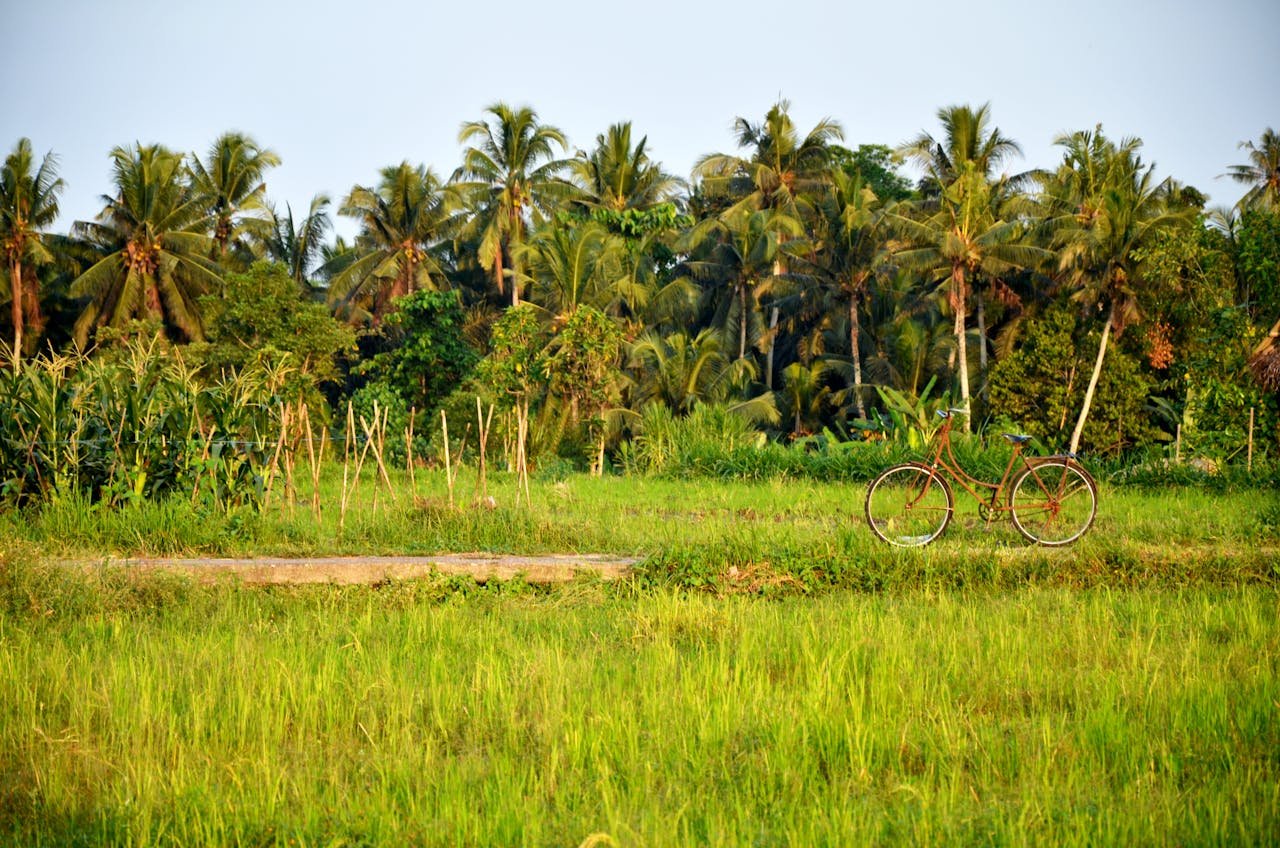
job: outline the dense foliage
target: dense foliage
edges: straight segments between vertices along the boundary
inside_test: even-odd
[[[940,108],[939,131],[927,131],[895,150],[879,144],[844,145],[843,129],[828,119],[805,132],[781,100],[760,121],[736,120],[738,150],[702,156],[688,182],[666,172],[628,122],[610,127],[584,152],[531,109],[497,104],[461,128],[462,163],[450,172],[405,162],[382,169],[375,183],[355,187],[335,206],[361,227],[354,241],[331,239],[330,199],[318,194],[304,219],[279,213],[266,196],[265,176],[281,157],[244,134],[226,133],[202,159],[153,144],[111,150],[114,185],[96,222],[75,222],[67,236],[50,232],[63,186],[52,154],[39,159],[22,138],[5,161],[0,187],[6,339],[13,339],[7,409],[50,372],[81,382],[113,360],[115,349],[163,334],[149,354],[189,373],[202,392],[255,372],[275,375],[253,404],[306,397],[322,420],[344,419],[347,401],[367,416],[384,409],[392,435],[442,407],[474,414],[474,398],[511,408],[521,444],[600,471],[609,463],[649,468],[659,407],[674,421],[715,403],[767,442],[888,438],[917,444],[930,425],[913,413],[940,399],[971,409],[973,429],[1016,428],[1036,435],[1044,447],[1111,456],[1176,444],[1179,455],[1235,460],[1251,441],[1259,460],[1277,453],[1278,395],[1255,381],[1248,366],[1280,317],[1280,210],[1271,165],[1278,140],[1269,129],[1230,174],[1250,188],[1233,210],[1207,210],[1199,190],[1153,174],[1137,138],[1113,139],[1099,127],[1058,137],[1062,159],[1051,167],[1017,172],[1018,144],[995,127],[989,105]],[[10,474],[9,493],[44,487],[30,472]],[[924,174],[914,186],[899,169],[908,160]],[[32,371],[21,359],[54,347]],[[89,352],[87,358],[59,358],[70,345]],[[114,471],[88,488],[111,489]],[[212,426],[201,412],[189,426]]]

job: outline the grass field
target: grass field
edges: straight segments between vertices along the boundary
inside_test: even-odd
[[[1098,525],[1082,544],[1064,552],[1029,548],[1006,526],[985,527],[969,511],[928,551],[902,552],[875,545],[859,517],[863,487],[789,482],[756,484],[575,477],[535,484],[532,509],[512,509],[510,480],[495,483],[499,509],[448,508],[440,480],[426,480],[374,514],[369,485],[339,531],[335,507],[317,524],[304,507],[220,515],[173,503],[106,512],[73,502],[0,518],[0,844],[28,845],[581,845],[649,845],[1046,844],[1271,844],[1280,827],[1280,496],[1265,489],[1215,495],[1184,488],[1151,493],[1104,487]],[[553,590],[437,579],[361,587],[257,588],[53,566],[55,558],[146,553],[401,553],[472,550],[634,552],[648,557],[633,580],[611,585],[582,580]]]

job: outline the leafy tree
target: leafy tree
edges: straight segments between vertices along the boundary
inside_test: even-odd
[[[9,281],[13,334],[12,360],[16,371],[19,366],[24,344],[24,324],[30,328],[32,337],[37,338],[43,327],[39,293],[39,280],[34,270],[53,261],[41,231],[52,224],[58,213],[58,196],[64,184],[57,174],[57,160],[52,153],[46,154],[36,168],[30,140],[22,137],[0,170],[0,244]]]
[[[71,234],[86,243],[102,257],[75,279],[71,293],[90,300],[75,326],[76,344],[84,345],[93,328],[104,325],[119,327],[132,319],[158,317],[177,334],[193,341],[204,338],[198,300],[203,293],[222,290],[222,277],[211,257],[216,243],[209,235],[214,220],[203,198],[191,189],[183,157],[159,145],[117,147],[110,152],[116,195],[102,198],[107,204],[95,222],[77,221]]]
[[[616,324],[600,310],[588,305],[579,305],[569,313],[562,328],[548,347],[546,364],[549,390],[569,402],[571,421],[584,420],[597,448],[591,464],[593,473],[598,476],[602,473],[607,431],[604,414],[609,406],[618,402],[620,394],[620,364],[623,336]]]
[[[1073,412],[1081,402],[1085,374],[1090,369],[1088,337],[1083,337],[1075,310],[1065,303],[1052,306],[1041,315],[1028,320],[1021,344],[1014,352],[998,361],[992,369],[990,391],[993,408],[1016,424],[1017,428],[1057,447],[1067,440]],[[1111,365],[1095,385],[1097,412],[1089,419],[1083,433],[1083,445],[1099,453],[1115,453],[1129,445],[1148,441],[1156,436],[1143,405],[1154,386],[1133,357],[1117,349],[1110,361]]]
[[[323,306],[304,299],[288,270],[279,264],[258,261],[246,273],[235,273],[227,275],[225,296],[204,296],[201,301],[206,327],[206,342],[193,347],[192,354],[205,372],[213,376],[225,371],[238,371],[256,364],[287,369],[289,393],[318,400],[317,389],[321,383],[337,381],[340,377],[336,362],[338,355],[355,350],[355,336],[351,329],[333,319]]]
[[[377,188],[355,186],[345,200],[338,213],[359,220],[362,228],[355,245],[356,251],[330,279],[330,300],[336,304],[360,307],[352,316],[364,315],[376,322],[389,310],[394,301],[420,289],[432,290],[447,287],[447,278],[437,256],[442,240],[452,233],[456,220],[452,194],[433,171],[420,165],[415,168],[406,161],[397,166],[383,168]]]
[[[946,280],[947,301],[953,313],[962,406],[970,408],[970,388],[966,320],[970,292],[976,295],[979,330],[979,366],[985,377],[987,350],[984,302],[976,282],[979,276],[994,279],[1018,267],[1028,267],[1043,259],[1043,253],[1023,240],[1022,210],[1017,191],[1027,175],[995,176],[997,170],[1014,156],[1022,155],[1019,145],[991,125],[989,103],[976,108],[966,105],[944,107],[937,112],[944,133],[940,141],[925,131],[899,151],[925,170],[921,183],[923,200],[906,206],[907,216],[895,212],[891,218],[910,243],[909,249],[898,254],[899,261],[925,272],[933,280]],[[971,421],[966,417],[963,423],[967,431]]]
[[[1256,145],[1251,141],[1242,141],[1238,147],[1248,151],[1249,163],[1231,166],[1227,175],[1237,182],[1250,187],[1239,203],[1242,209],[1260,209],[1272,212],[1280,211],[1280,137],[1272,128],[1267,128]]]
[[[1280,318],[1280,211],[1268,211],[1261,209],[1246,209],[1240,217],[1232,243],[1238,302],[1246,306],[1255,321],[1266,324]]]
[[[528,499],[528,473],[527,450],[529,431],[529,412],[533,399],[544,390],[548,379],[547,351],[548,333],[539,320],[536,307],[524,303],[507,310],[493,325],[490,342],[490,352],[477,366],[476,375],[479,382],[498,395],[509,397],[517,417],[516,448],[516,467],[518,478],[518,491],[523,491]]]
[[[358,370],[372,378],[372,382],[389,386],[403,401],[407,408],[416,408],[426,421],[449,394],[469,376],[478,359],[476,352],[464,339],[463,332],[466,317],[457,293],[421,290],[399,299],[380,330],[382,350],[360,366]]]
[[[898,172],[893,151],[885,145],[871,144],[859,145],[854,151],[839,145],[831,144],[832,165],[850,178],[859,178],[884,204],[910,199],[915,195],[909,180]]]
[[[1116,144],[1105,137],[1099,128],[1092,132],[1082,131],[1059,137],[1056,142],[1064,151],[1064,160],[1055,173],[1042,177],[1047,226],[1058,251],[1058,272],[1073,289],[1072,297],[1092,310],[1106,310],[1106,317],[1090,379],[1068,450],[1077,451],[1094,396],[1112,332],[1119,333],[1139,319],[1137,293],[1147,281],[1137,259],[1141,251],[1162,228],[1186,224],[1190,218],[1188,210],[1167,211],[1163,203],[1159,186],[1154,180],[1152,167],[1144,167],[1138,153],[1142,140],[1129,137]]]
[[[454,173],[452,181],[458,183],[476,213],[471,224],[478,234],[478,254],[481,265],[491,273],[501,295],[510,270],[512,306],[519,305],[522,274],[517,253],[532,219],[538,216],[548,218],[553,207],[570,192],[572,186],[558,177],[569,163],[556,157],[558,147],[562,152],[567,145],[563,132],[553,126],[541,124],[536,113],[528,107],[513,109],[504,103],[497,103],[485,109],[489,118],[463,124],[459,136],[459,143],[477,142],[464,150],[463,163]]]
[[[242,226],[242,219],[248,214],[253,221],[261,222],[260,214],[266,210],[264,177],[267,170],[280,164],[280,157],[272,151],[261,147],[249,136],[236,132],[227,132],[213,142],[203,163],[195,154],[190,155],[192,181],[195,190],[209,207],[213,225],[213,235],[218,260],[225,260],[229,246]]]
[[[818,253],[823,276],[832,282],[847,301],[849,345],[852,368],[852,394],[855,412],[859,418],[865,417],[863,398],[861,310],[877,257],[883,253],[882,235],[879,231],[882,209],[879,199],[857,170],[851,175],[843,169],[833,172],[831,190],[823,200],[821,207],[825,226],[822,247]]]
[[[796,241],[804,235],[803,225],[794,217],[771,210],[751,211],[749,207],[738,206],[719,217],[703,220],[693,228],[687,239],[687,247],[705,250],[705,258],[687,261],[686,266],[696,279],[726,283],[731,289],[731,296],[720,300],[713,323],[722,332],[730,332],[736,328],[738,339],[738,359],[746,358],[748,342],[770,344],[758,313],[760,293],[778,280],[779,261],[785,250],[799,251],[800,246]]]

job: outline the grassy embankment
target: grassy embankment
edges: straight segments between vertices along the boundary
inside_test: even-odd
[[[172,504],[106,512],[70,503],[0,519],[0,842],[19,844],[431,844],[572,845],[603,832],[621,844],[1266,844],[1280,827],[1280,599],[1275,559],[1280,509],[1274,491],[1210,494],[1181,488],[1153,494],[1105,487],[1098,525],[1085,543],[1064,552],[1028,548],[1006,527],[984,530],[970,511],[938,546],[917,554],[875,546],[859,519],[862,486],[574,478],[535,486],[533,509],[448,509],[439,482],[420,479],[419,503],[372,509],[369,487],[339,534],[333,506],[318,527],[303,507],[219,516]],[[375,587],[259,589],[48,566],[46,559],[112,553],[410,552],[477,549],[596,550],[649,555],[637,580],[613,586],[585,581],[550,591],[427,580]],[[509,504],[509,482],[499,481],[494,494]]]

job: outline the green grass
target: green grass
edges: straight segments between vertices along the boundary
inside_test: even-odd
[[[1266,844],[1280,828],[1280,637],[1275,590],[1260,587],[1158,591],[1033,589],[1004,592],[839,593],[765,601],[577,583],[545,594],[518,587],[459,592],[432,581],[365,588],[274,591],[119,581],[96,587],[71,585],[88,578],[44,572],[44,595],[87,593],[78,608],[6,615],[0,622],[0,832],[9,844],[379,844],[574,845],[599,832],[624,845],[1065,844]]]
[[[392,471],[397,499],[365,480],[342,523],[339,514],[341,468],[329,468],[322,484],[322,515],[319,523],[304,503],[288,509],[278,498],[260,513],[248,509],[226,512],[200,507],[178,499],[111,510],[71,499],[19,513],[0,514],[0,547],[46,558],[92,559],[136,555],[246,555],[407,554],[477,551],[517,553],[596,552],[644,556],[643,575],[660,582],[727,590],[753,586],[771,591],[832,586],[873,590],[933,585],[1015,587],[1037,584],[1082,586],[1276,583],[1280,576],[1280,494],[1267,488],[1215,494],[1184,486],[1153,491],[1102,485],[1097,523],[1081,542],[1064,551],[1030,547],[1006,521],[985,525],[967,495],[960,495],[960,511],[944,538],[924,551],[904,552],[875,541],[862,516],[865,483],[681,481],[639,477],[570,477],[557,481],[534,481],[532,507],[514,507],[515,487],[509,475],[496,475],[490,489],[498,508],[471,507],[473,483],[464,473],[456,488],[457,507],[449,508],[442,473],[420,473],[415,497],[401,473]]]
[[[1213,493],[1178,486],[1155,492],[1103,485],[1098,523],[1084,542],[1063,551],[1030,547],[1006,525],[983,526],[969,504],[941,542],[921,552],[876,544],[860,517],[865,484],[571,477],[534,483],[532,508],[513,509],[514,483],[501,475],[492,486],[499,508],[448,507],[440,476],[420,474],[416,499],[398,475],[395,504],[366,483],[340,529],[336,506],[340,476],[329,470],[321,523],[302,506],[222,513],[175,501],[105,511],[73,500],[0,517],[0,845],[577,845],[600,833],[621,845],[1268,844],[1280,829],[1280,495],[1271,490]],[[598,551],[645,556],[635,578],[614,585],[583,580],[555,589],[439,578],[362,587],[255,588],[111,568],[67,569],[55,559],[134,554],[411,553],[478,549],[515,552]]]

